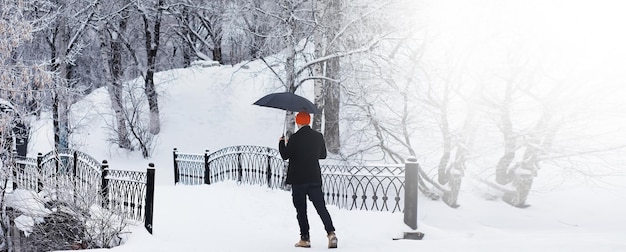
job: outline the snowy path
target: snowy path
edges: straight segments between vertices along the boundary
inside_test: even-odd
[[[516,209],[499,202],[476,201],[483,204],[482,209],[467,204],[465,208],[453,209],[446,207],[440,202],[424,200],[420,208],[420,231],[427,233],[423,241],[392,241],[405,230],[401,213],[350,211],[329,207],[340,241],[338,251],[370,252],[383,251],[480,251],[626,251],[625,230],[617,226],[613,229],[584,228],[585,223],[559,223],[572,221],[567,215],[560,216],[544,209]],[[109,250],[93,250],[100,251],[166,252],[185,251],[263,251],[272,252],[295,251],[327,251],[325,234],[321,222],[315,212],[308,212],[311,225],[312,249],[293,248],[298,238],[298,230],[294,210],[291,204],[289,192],[274,190],[258,186],[238,185],[234,182],[225,182],[213,185],[191,186],[157,186],[155,193],[154,234],[150,235],[141,227],[136,228],[125,245]],[[601,217],[597,221],[607,221]],[[491,206],[491,210],[484,209]]]

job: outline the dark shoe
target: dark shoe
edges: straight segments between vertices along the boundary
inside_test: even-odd
[[[328,239],[328,248],[337,248],[338,239],[337,238],[334,232],[331,232],[327,235]]]

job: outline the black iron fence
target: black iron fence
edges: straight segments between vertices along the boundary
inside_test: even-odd
[[[404,180],[404,165],[361,166],[326,165],[322,165],[322,176],[324,192],[328,203],[345,209],[372,210],[398,212],[403,210]]]
[[[233,146],[211,153],[207,151],[203,154],[181,153],[174,149],[174,161],[175,183],[190,185],[208,184],[228,180],[233,180],[244,183],[266,185],[271,188],[285,188],[284,181],[286,173],[286,163],[281,159],[277,150],[265,147],[257,146]]]
[[[53,196],[56,200],[89,207],[96,204],[132,220],[143,221],[148,231],[152,234],[152,224],[154,184],[154,165],[151,163],[145,172],[141,171],[131,171],[110,169],[106,160],[101,163],[84,153],[74,150],[62,150],[57,152],[53,151],[44,155],[39,153],[37,158],[23,157],[18,157],[13,172],[13,184],[18,188],[40,192],[43,191]]]
[[[247,184],[264,185],[273,188],[288,190],[285,180],[288,163],[281,158],[278,150],[266,147],[256,146],[232,146],[213,152],[205,151],[204,154],[183,153],[174,148],[173,155],[175,184],[193,185],[208,184],[228,180],[232,180]],[[404,165],[357,166],[331,165],[322,162],[321,166],[322,170],[323,190],[327,204],[335,205],[340,208],[352,210],[369,210],[399,212],[403,211],[404,203]]]

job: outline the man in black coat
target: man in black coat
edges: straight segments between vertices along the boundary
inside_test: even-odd
[[[307,204],[306,199],[307,195],[313,204],[323,223],[328,236],[328,248],[337,248],[337,238],[334,232],[335,230],[329,213],[326,207],[323,194],[321,189],[322,183],[319,159],[325,159],[327,154],[324,139],[322,134],[314,130],[309,126],[310,120],[310,115],[305,112],[301,112],[296,115],[296,123],[299,129],[286,141],[284,136],[280,138],[279,145],[279,150],[282,158],[285,160],[289,159],[286,183],[292,185],[292,200],[297,213],[297,218],[299,225],[301,238],[299,242],[294,245],[297,247],[310,247],[309,224],[307,216]]]

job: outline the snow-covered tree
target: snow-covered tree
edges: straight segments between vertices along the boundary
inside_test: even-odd
[[[111,103],[115,116],[115,132],[117,136],[114,141],[120,148],[131,150],[133,149],[130,142],[124,108],[123,84],[125,67],[123,62],[125,47],[125,39],[124,35],[127,31],[129,19],[128,2],[123,2],[118,1],[109,3],[97,3],[97,20],[96,30],[99,36],[100,44],[100,56],[103,63],[103,69],[105,80]],[[109,10],[116,10],[112,12]],[[106,6],[101,5],[106,4]]]
[[[33,1],[3,1],[0,5],[0,41],[0,98],[2,110],[0,114],[0,148],[0,163],[0,251],[13,251],[13,239],[11,235],[13,230],[11,211],[7,209],[5,197],[7,190],[13,185],[8,182],[12,181],[12,169],[15,169],[14,164],[13,146],[15,137],[14,128],[19,124],[28,125],[27,117],[35,112],[39,105],[32,102],[45,96],[44,92],[48,91],[54,80],[54,75],[48,71],[46,62],[33,62],[25,60],[23,56],[24,52],[21,48],[33,38],[33,33],[41,29],[46,25],[48,16],[37,18],[27,15],[28,11],[36,6]]]
[[[71,131],[70,116],[70,107],[77,97],[82,95],[83,88],[78,87],[79,76],[76,72],[76,63],[89,43],[85,35],[89,26],[93,21],[94,10],[92,2],[80,0],[74,0],[69,2],[63,1],[54,1],[52,5],[42,7],[51,12],[57,11],[53,20],[49,25],[46,34],[50,52],[51,70],[57,73],[59,78],[56,79],[52,103],[53,118],[55,135],[55,148],[60,149],[66,149],[70,147],[69,136]]]
[[[285,0],[275,4],[256,5],[252,2],[250,10],[259,13],[253,17],[265,16],[266,24],[274,29],[267,30],[263,33],[249,31],[255,36],[263,39],[257,54],[278,77],[287,92],[295,92],[305,83],[312,79],[315,83],[315,99],[316,105],[324,110],[324,122],[325,128],[321,130],[322,120],[320,116],[314,117],[313,124],[315,128],[324,132],[329,150],[334,153],[339,153],[340,147],[339,122],[341,91],[341,77],[344,73],[341,67],[341,60],[351,55],[364,53],[369,51],[389,33],[374,33],[375,29],[370,30],[363,28],[376,23],[376,13],[381,11],[386,2],[374,4],[371,8],[365,2],[333,1],[311,1]],[[286,117],[287,131],[294,131],[294,119],[292,113],[287,113]],[[281,51],[278,59],[270,59],[271,53]]]
[[[150,113],[150,134],[157,135],[160,131],[160,119],[158,101],[158,94],[155,87],[154,79],[154,75],[157,70],[157,63],[161,34],[161,28],[163,20],[163,13],[165,10],[165,0],[158,0],[154,1],[133,1],[143,22],[143,27],[145,46],[146,68],[142,74],[145,82],[145,90],[148,101]]]
[[[227,6],[226,1],[221,0],[217,1],[197,0],[185,0],[173,4],[169,11],[171,16],[177,20],[177,25],[174,31],[180,38],[182,42],[181,48],[183,55],[185,67],[190,66],[191,62],[196,59],[216,61],[220,63],[224,63],[225,59],[222,54],[222,49],[223,29]]]

